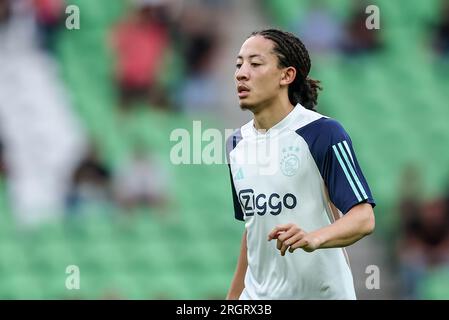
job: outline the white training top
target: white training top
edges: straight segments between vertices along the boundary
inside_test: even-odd
[[[256,130],[252,120],[235,132],[227,141],[227,151],[236,219],[243,220],[247,231],[247,252],[248,266],[245,279],[245,287],[239,299],[356,299],[352,276],[346,253],[343,248],[321,249],[308,253],[299,249],[282,257],[276,247],[276,240],[267,241],[268,235],[276,225],[294,223],[308,233],[330,224],[342,214],[346,213],[354,206],[363,202],[370,203],[374,208],[375,202],[355,156],[350,138],[341,125],[336,121],[313,111],[309,110],[298,104],[284,119],[267,131],[263,133]]]

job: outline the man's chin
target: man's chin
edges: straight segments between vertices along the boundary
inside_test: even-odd
[[[250,111],[254,109],[254,105],[245,101],[240,101],[240,108],[243,110],[250,110]]]

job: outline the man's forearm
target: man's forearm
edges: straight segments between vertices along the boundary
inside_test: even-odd
[[[312,232],[311,233],[312,238],[315,238],[318,243],[318,248],[327,248],[344,247],[352,244],[369,234],[373,231],[375,223],[374,220],[374,215],[370,204],[365,204],[354,207],[344,216],[335,222],[327,226]]]

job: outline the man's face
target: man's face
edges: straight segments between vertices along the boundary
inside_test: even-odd
[[[278,59],[273,50],[274,45],[272,41],[261,36],[254,36],[247,39],[243,44],[238,55],[235,74],[235,82],[241,108],[255,111],[268,104],[280,94],[280,82],[282,74],[282,70],[278,68]]]

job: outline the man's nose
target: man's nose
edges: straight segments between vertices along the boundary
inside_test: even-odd
[[[240,81],[244,80],[248,80],[249,77],[247,68],[243,65],[237,70],[235,75],[237,80]]]

